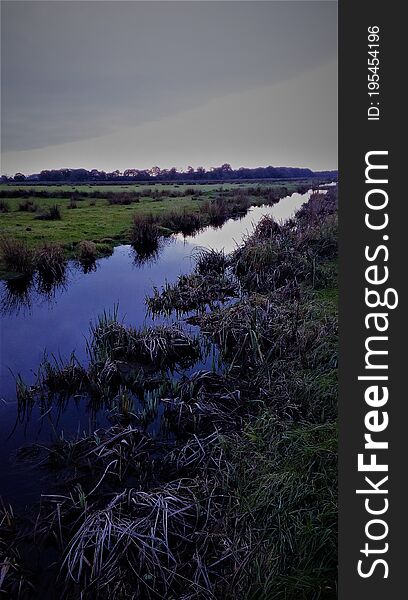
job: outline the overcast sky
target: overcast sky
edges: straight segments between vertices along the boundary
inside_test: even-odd
[[[47,168],[79,167],[109,170],[130,168],[203,166],[209,167],[228,162],[235,168],[242,166],[303,166],[318,170],[337,168],[337,5],[331,1],[270,2],[165,2],[2,1],[2,159],[1,172],[11,174],[21,171],[27,174]]]

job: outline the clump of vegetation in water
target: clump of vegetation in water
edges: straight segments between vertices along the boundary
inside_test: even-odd
[[[67,394],[83,399],[85,395],[102,389],[113,425],[89,435],[27,450],[26,459],[36,460],[49,471],[69,474],[57,480],[57,491],[43,498],[36,522],[36,543],[54,548],[58,574],[56,589],[60,599],[186,598],[205,599],[263,598],[296,600],[336,598],[337,437],[336,432],[337,359],[336,258],[336,195],[332,190],[324,199],[315,194],[292,222],[281,225],[265,218],[242,246],[229,256],[205,251],[198,255],[194,274],[177,284],[183,294],[196,277],[202,282],[226,278],[238,284],[233,302],[222,305],[216,302],[196,318],[204,337],[217,347],[222,367],[219,372],[200,369],[186,371],[174,379],[155,381],[158,371],[192,354],[198,343],[175,325],[137,330],[120,323],[116,312],[104,314],[92,327],[86,368],[73,358],[66,364],[53,360],[43,367],[36,391],[18,382],[21,401],[29,405],[40,388],[60,390],[66,384]],[[136,388],[145,394],[145,416],[153,406],[153,419],[160,410],[170,436],[151,437],[134,401]],[[5,586],[14,584],[11,570],[4,576]],[[51,399],[44,407],[44,415],[51,409]]]
[[[173,232],[180,232],[184,235],[191,235],[196,232],[204,226],[203,220],[199,214],[186,211],[173,211],[166,213],[160,217],[160,226]]]
[[[160,237],[162,235],[157,224],[157,219],[151,215],[144,215],[134,214],[132,226],[130,233],[130,240],[133,247],[137,250],[142,252],[147,250],[156,248]]]
[[[0,245],[4,262],[5,262],[6,267],[9,271],[27,275],[32,274],[34,267],[34,254],[31,248],[29,248],[26,242],[21,240],[12,239],[8,237],[5,237],[0,240]]]
[[[146,303],[149,310],[153,315],[162,314],[169,315],[174,311],[180,314],[187,313],[193,310],[203,310],[208,306],[212,307],[214,303],[222,302],[237,295],[238,289],[237,283],[225,272],[228,265],[228,259],[223,251],[200,249],[195,254],[196,263],[193,273],[180,276],[175,284],[165,284],[161,290],[155,287],[151,296],[146,299]]]
[[[65,273],[67,261],[63,247],[58,244],[46,244],[36,250],[34,256],[34,262],[40,279],[45,282],[53,282],[61,280]]]
[[[83,262],[87,262],[91,263],[95,261],[98,255],[98,251],[97,246],[93,241],[84,240],[77,245],[76,251],[78,259]]]

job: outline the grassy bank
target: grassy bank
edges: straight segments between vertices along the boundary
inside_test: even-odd
[[[250,237],[230,256],[211,251],[198,253],[193,273],[152,292],[146,303],[154,314],[183,314],[200,328],[200,340],[175,324],[141,330],[123,325],[115,311],[102,315],[90,330],[87,364],[80,364],[73,355],[67,363],[47,358],[39,369],[36,385],[28,387],[19,379],[16,387],[22,421],[36,404],[44,415],[73,401],[86,403],[90,411],[105,410],[111,425],[91,435],[56,439],[54,444],[25,448],[19,459],[31,461],[55,479],[54,488],[43,498],[31,524],[7,507],[2,510],[0,550],[4,576],[1,586],[12,597],[45,597],[44,580],[55,597],[86,600],[163,598],[210,600],[330,600],[336,598],[336,506],[337,292],[337,208],[336,189],[325,195],[315,195],[286,226],[264,217]],[[216,347],[221,363],[210,372],[194,366],[208,344]],[[47,565],[37,566],[24,557],[23,548],[33,544],[50,557]],[[161,436],[150,436],[145,425],[160,418]]]
[[[117,244],[131,242],[130,231],[133,218],[153,216],[169,230],[183,231],[183,225],[169,220],[169,216],[195,215],[198,220],[196,228],[211,223],[211,208],[218,198],[246,197],[247,206],[271,201],[271,197],[278,198],[299,190],[306,191],[312,182],[299,182],[281,182],[273,184],[257,183],[252,184],[198,185],[192,186],[172,185],[88,186],[0,186],[0,226],[3,239],[23,240],[29,248],[36,248],[45,244],[60,244],[69,258],[77,256],[77,245],[84,240],[96,244],[97,255],[104,255]],[[0,276],[13,275],[15,269],[5,263],[4,253],[0,253]],[[226,207],[224,216],[234,216],[234,211]]]

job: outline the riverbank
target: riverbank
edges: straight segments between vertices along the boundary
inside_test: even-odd
[[[152,292],[147,302],[152,313],[183,314],[200,329],[202,339],[218,348],[219,363],[210,371],[193,367],[202,348],[195,336],[176,327],[147,329],[125,326],[114,312],[104,314],[92,329],[86,365],[74,357],[67,363],[44,361],[35,386],[17,385],[21,419],[37,404],[46,416],[52,405],[76,401],[107,410],[110,425],[92,435],[57,439],[54,445],[29,448],[19,455],[55,477],[55,489],[43,498],[35,526],[36,544],[49,552],[55,567],[39,571],[24,559],[23,546],[33,539],[26,522],[8,508],[3,511],[3,563],[8,590],[26,586],[27,597],[44,597],[44,582],[51,581],[57,597],[81,598],[246,598],[304,600],[335,597],[336,549],[336,496],[337,240],[336,189],[324,196],[315,194],[293,220],[282,226],[264,216],[253,234],[229,257],[218,251],[197,254],[194,272]],[[145,422],[159,413],[163,435],[155,438],[146,432]],[[189,369],[176,379],[173,373],[182,367]],[[58,588],[53,580],[59,573]]]
[[[220,222],[238,213],[244,214],[249,206],[275,202],[288,194],[305,191],[313,185],[313,181],[281,181],[270,184],[258,182],[252,184],[198,185],[193,186],[173,185],[158,185],[148,187],[144,185],[109,186],[0,186],[0,225],[2,232],[2,240],[11,240],[25,246],[28,252],[50,245],[63,247],[65,258],[76,258],[81,251],[80,242],[92,243],[95,257],[109,254],[116,245],[131,241],[132,219],[152,217],[163,226],[163,234],[179,231],[194,227],[198,230],[208,225],[217,213]],[[13,277],[19,273],[12,261],[8,261],[4,249],[0,253],[0,279]]]

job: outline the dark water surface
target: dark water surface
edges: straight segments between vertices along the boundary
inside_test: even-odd
[[[130,246],[123,245],[115,248],[112,256],[98,260],[95,271],[85,274],[78,265],[71,263],[65,283],[48,295],[29,290],[25,296],[17,298],[10,292],[8,283],[0,282],[1,335],[0,360],[0,496],[20,507],[37,499],[45,485],[37,468],[15,461],[15,452],[22,446],[35,442],[47,442],[64,432],[67,438],[77,432],[91,431],[107,424],[105,415],[90,415],[84,402],[70,402],[60,415],[50,413],[44,416],[34,409],[29,421],[16,424],[17,408],[15,393],[15,375],[20,374],[26,383],[32,383],[45,352],[67,359],[73,350],[80,361],[86,360],[86,338],[90,324],[105,310],[118,306],[119,317],[127,324],[138,327],[153,321],[146,313],[145,299],[154,286],[160,287],[165,281],[174,282],[179,275],[190,272],[194,264],[192,255],[196,246],[232,251],[244,238],[264,215],[271,215],[278,221],[290,218],[310,196],[310,191],[305,194],[294,194],[271,206],[252,207],[242,219],[228,221],[220,228],[209,227],[193,237],[174,236],[166,242],[156,258],[144,264],[138,263],[136,254]],[[210,363],[199,366],[210,368]]]

